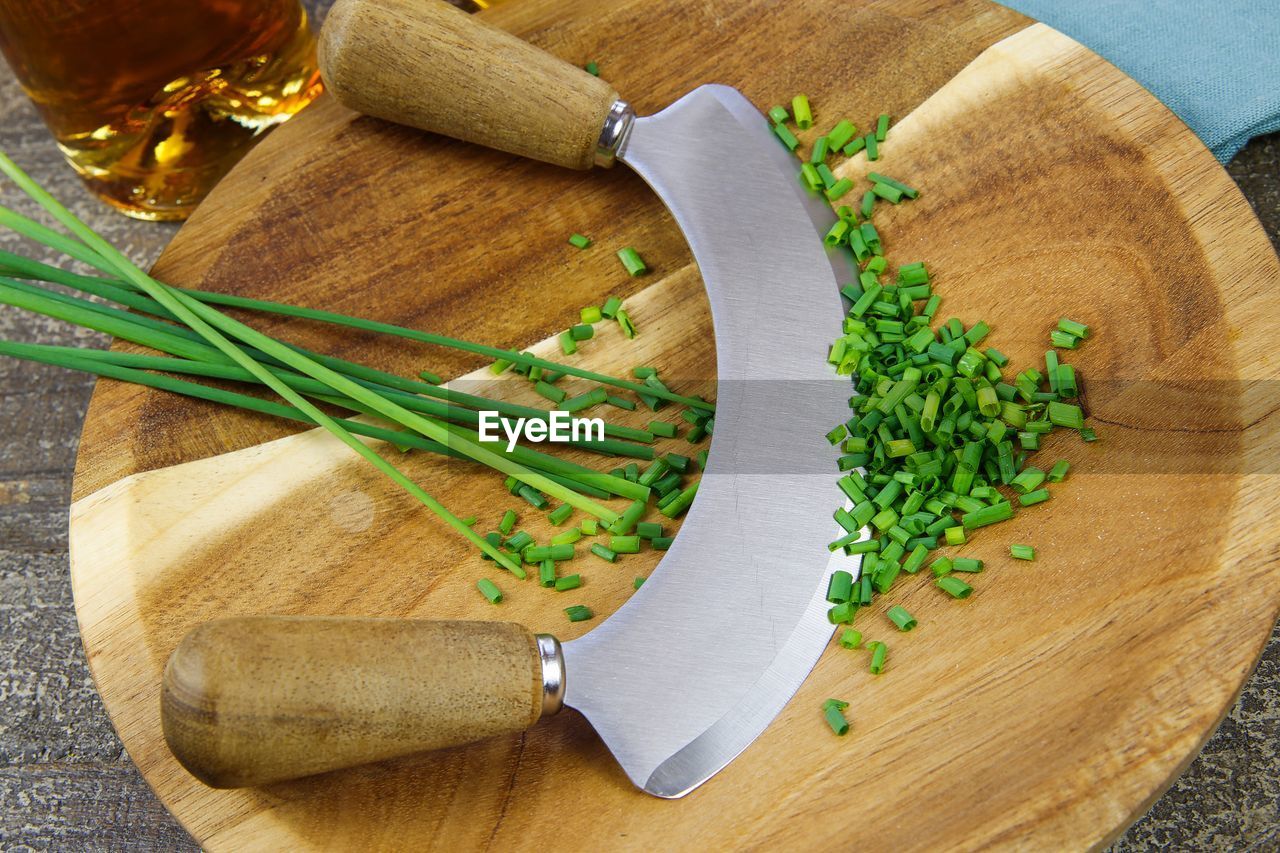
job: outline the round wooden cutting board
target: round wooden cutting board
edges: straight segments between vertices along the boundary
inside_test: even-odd
[[[990,322],[994,344],[1020,369],[1039,363],[1059,315],[1087,322],[1095,332],[1076,354],[1098,443],[1055,437],[1040,459],[1070,458],[1073,472],[1048,503],[978,535],[962,551],[988,560],[971,599],[952,602],[921,577],[900,581],[891,597],[920,619],[914,633],[898,635],[879,612],[859,616],[859,629],[891,646],[887,672],[869,676],[865,654],[832,647],[780,717],[738,760],[682,801],[662,801],[635,790],[582,717],[566,712],[520,736],[255,790],[213,791],[186,774],[166,751],[157,717],[161,666],[181,636],[200,621],[233,614],[329,614],[508,619],[570,639],[599,623],[657,563],[652,553],[581,567],[588,580],[575,600],[499,577],[508,598],[494,609],[472,587],[489,569],[428,513],[322,433],[108,381],[99,383],[84,429],[71,522],[73,584],[81,628],[97,686],[129,753],[165,804],[208,849],[798,849],[1077,848],[1104,843],[1140,814],[1198,751],[1247,678],[1278,613],[1275,317],[1280,264],[1237,188],[1190,131],[1135,83],[1074,42],[986,0],[793,1],[519,0],[486,15],[575,64],[596,59],[604,76],[645,115],[705,81],[736,85],[762,109],[806,91],[823,132],[844,116],[864,127],[884,110],[896,118],[876,168],[922,188],[920,199],[875,214],[892,261],[927,260],[947,316]],[[327,308],[505,346],[553,350],[546,340],[612,292],[626,297],[641,334],[632,342],[609,327],[573,358],[607,371],[654,363],[678,390],[705,391],[716,370],[710,319],[693,260],[671,218],[634,173],[570,173],[355,116],[324,100],[272,135],[227,178],[175,239],[154,272],[165,281]],[[456,353],[304,324],[261,322],[266,332],[410,376],[424,368],[455,377],[484,366]],[[404,468],[454,509],[489,530],[511,502],[494,474],[409,453]],[[850,735],[836,738],[818,709],[827,696],[849,700]],[[653,273],[629,280],[612,254],[626,244],[640,249]],[[466,382],[533,403],[526,385],[481,373]],[[598,621],[569,625],[560,610],[571,602],[591,605]],[[1035,564],[1008,559],[1010,541],[1037,545]],[[835,170],[859,179],[869,166],[860,154]],[[565,244],[573,230],[596,239],[586,252]],[[537,535],[550,529],[530,511],[520,521]],[[733,140],[707,140],[734,158]]]

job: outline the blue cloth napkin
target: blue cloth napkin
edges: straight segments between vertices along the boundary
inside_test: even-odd
[[[1228,162],[1251,137],[1280,130],[1280,0],[999,0],[1005,5],[1047,24],[1094,50],[1148,89],[1182,119],[1200,137],[1222,163]]]

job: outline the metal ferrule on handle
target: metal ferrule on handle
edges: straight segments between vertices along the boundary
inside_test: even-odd
[[[594,156],[594,165],[606,168],[613,166],[630,130],[635,117],[634,111],[626,101],[618,99],[611,106],[601,129]]]
[[[545,716],[554,715],[562,709],[566,686],[566,675],[561,644],[554,636],[547,634],[535,634],[537,649],[541,666],[543,689],[541,715]]]

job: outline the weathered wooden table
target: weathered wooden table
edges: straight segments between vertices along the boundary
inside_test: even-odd
[[[192,841],[156,801],[127,758],[94,692],[78,638],[67,573],[66,510],[80,424],[92,385],[89,378],[24,363],[0,362],[0,662],[0,846],[9,849],[192,849]],[[1116,849],[1191,848],[1265,849],[1280,842],[1280,635],[1276,634],[1238,704],[1200,756],[1151,811],[1122,838]],[[174,233],[174,227],[130,221],[89,198],[65,164],[7,68],[0,73],[0,146],[77,213],[142,264],[153,261]],[[1275,241],[1280,242],[1280,136],[1252,143],[1229,167]],[[0,309],[0,338],[100,346],[105,340],[14,311]],[[28,210],[10,187],[0,186],[0,203]],[[11,235],[0,235],[0,246],[16,242]],[[320,13],[328,2],[309,2]]]

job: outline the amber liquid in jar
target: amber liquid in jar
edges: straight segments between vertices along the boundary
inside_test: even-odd
[[[96,195],[131,216],[151,220],[183,219],[263,132],[305,107],[321,91],[313,37],[299,0],[0,0],[0,49],[54,135],[65,156]]]

